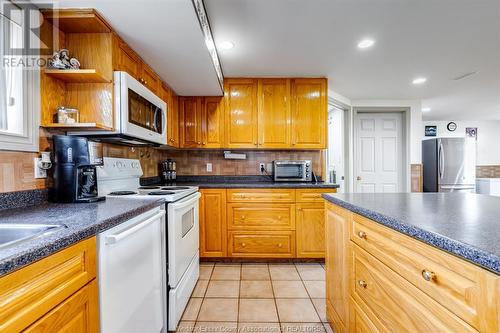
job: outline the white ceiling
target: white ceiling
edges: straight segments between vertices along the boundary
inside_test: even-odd
[[[235,49],[219,52],[225,76],[270,76],[323,75],[328,77],[330,89],[352,100],[367,99],[421,99],[423,106],[431,107],[432,111],[423,115],[427,119],[500,119],[500,0],[271,0],[205,0],[206,5],[216,43],[226,40],[234,41]],[[366,36],[376,39],[376,45],[371,49],[360,51],[356,46],[358,41]],[[429,79],[424,86],[415,87],[411,84],[412,78],[423,75]],[[475,75],[457,82],[451,79],[470,71],[479,71]]]
[[[204,0],[216,43],[226,40],[234,41],[236,47],[219,53],[225,77],[242,76],[328,76],[330,89],[352,100],[369,99],[419,99],[433,110],[423,115],[427,119],[500,119],[500,0]],[[61,0],[60,7],[92,7],[97,9],[129,44],[181,95],[220,95],[218,83],[190,0]],[[374,38],[377,42],[371,50],[357,50],[357,42],[364,37]],[[428,81],[424,86],[414,87],[410,81],[417,76],[426,76]],[[470,71],[478,71],[476,75],[457,81],[451,79]]]
[[[209,55],[191,0],[60,0],[56,2],[61,8],[95,8],[130,46],[180,95],[194,96],[199,95],[220,95],[221,91],[214,68]]]

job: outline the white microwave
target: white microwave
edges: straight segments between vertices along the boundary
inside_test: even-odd
[[[87,136],[97,141],[108,142],[135,146],[155,144],[163,145],[167,143],[167,106],[165,102],[137,80],[126,72],[120,71],[114,71],[114,131],[71,132],[70,135],[78,135]]]

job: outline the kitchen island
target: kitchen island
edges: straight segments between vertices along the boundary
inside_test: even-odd
[[[336,332],[362,331],[373,332],[500,332],[500,247],[497,240],[500,230],[500,198],[473,194],[437,193],[401,193],[397,194],[323,194],[326,204],[326,226],[327,312],[329,321]]]

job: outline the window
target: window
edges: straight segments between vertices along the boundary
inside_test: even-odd
[[[29,65],[28,59],[33,59],[38,56],[25,54],[21,55],[16,51],[24,48],[26,36],[30,36],[30,47],[35,48],[39,46],[38,38],[25,34],[25,25],[33,26],[39,22],[39,17],[35,15],[30,15],[29,23],[25,21],[25,16],[22,9],[9,2],[10,8],[5,7],[3,0],[0,10],[0,49],[1,54],[0,75],[0,150],[38,151],[39,107],[40,92],[39,85],[39,69]]]

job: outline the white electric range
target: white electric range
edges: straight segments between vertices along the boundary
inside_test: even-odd
[[[165,200],[166,204],[163,208],[166,212],[165,225],[166,232],[165,239],[165,269],[167,273],[166,281],[165,304],[167,304],[166,323],[169,331],[176,331],[178,323],[199,277],[199,202],[200,194],[196,186],[140,186],[140,178],[143,174],[141,166],[138,160],[132,159],[112,158],[104,157],[104,165],[97,168],[97,181],[99,195],[109,197],[143,198],[147,196],[155,196]],[[144,281],[137,281],[137,283],[144,283]]]

